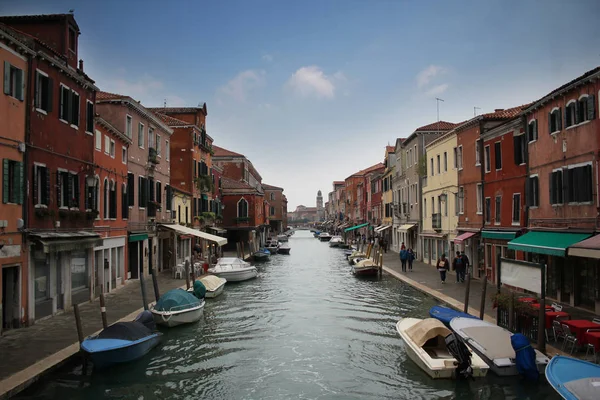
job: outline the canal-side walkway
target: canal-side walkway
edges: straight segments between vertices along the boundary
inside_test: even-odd
[[[0,338],[0,399],[6,398],[19,392],[33,382],[43,373],[65,361],[79,350],[78,338],[73,310],[69,309],[62,313],[37,322],[31,326],[6,332]],[[141,286],[138,280],[127,281],[123,287],[105,295],[108,323],[111,324],[120,320],[132,320],[141,310],[143,306],[141,291]],[[99,301],[83,303],[79,305],[84,337],[102,330],[102,322]],[[159,289],[161,294],[167,291],[178,287],[185,286],[185,280],[171,278],[170,270],[158,275]],[[153,303],[154,297],[152,279],[148,277],[145,281],[147,300]]]

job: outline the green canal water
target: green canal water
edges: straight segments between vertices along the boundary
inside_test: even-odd
[[[426,318],[428,309],[436,302],[401,282],[385,274],[381,279],[358,279],[353,276],[342,252],[316,240],[308,231],[298,231],[290,240],[291,256],[277,255],[259,266],[259,277],[251,281],[227,284],[223,295],[216,299],[207,299],[203,321],[197,324],[165,330],[163,343],[138,362],[81,377],[81,365],[68,365],[46,377],[19,397],[39,399],[359,399],[552,399],[559,398],[544,380],[533,385],[516,378],[499,378],[491,375],[481,381],[433,381],[406,356],[403,343],[394,327],[400,316]]]

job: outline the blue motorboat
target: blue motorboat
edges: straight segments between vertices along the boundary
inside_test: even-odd
[[[545,374],[547,379],[550,384],[562,398],[569,400],[592,399],[600,399],[600,366],[586,361],[564,356],[556,355],[551,359],[546,368]]]
[[[478,319],[478,318],[469,314],[462,312],[446,307],[437,305],[432,307],[429,311],[430,318],[431,317],[439,320],[447,326],[449,326],[451,320],[456,317],[473,318]]]
[[[268,249],[264,248],[260,248],[257,252],[253,253],[253,257],[255,261],[265,261],[269,259],[271,255],[271,253]]]
[[[148,311],[143,311],[134,321],[128,322],[118,322],[109,326],[101,331],[98,335],[91,336],[85,339],[81,344],[81,350],[88,354],[96,369],[102,369],[117,364],[130,362],[140,358],[146,354],[154,347],[159,344],[162,334],[155,331],[156,327],[151,313]]]

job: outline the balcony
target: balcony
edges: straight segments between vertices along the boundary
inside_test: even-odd
[[[432,228],[435,230],[441,230],[442,228],[441,213],[435,213],[433,214],[432,215]]]
[[[149,163],[154,165],[159,164],[158,155],[156,149],[150,146],[148,156],[148,161]]]

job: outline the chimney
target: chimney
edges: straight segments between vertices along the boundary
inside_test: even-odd
[[[494,112],[499,112],[504,111],[504,109],[495,109]]]
[[[82,73],[83,71],[83,61],[81,58],[79,61],[79,69]]]

